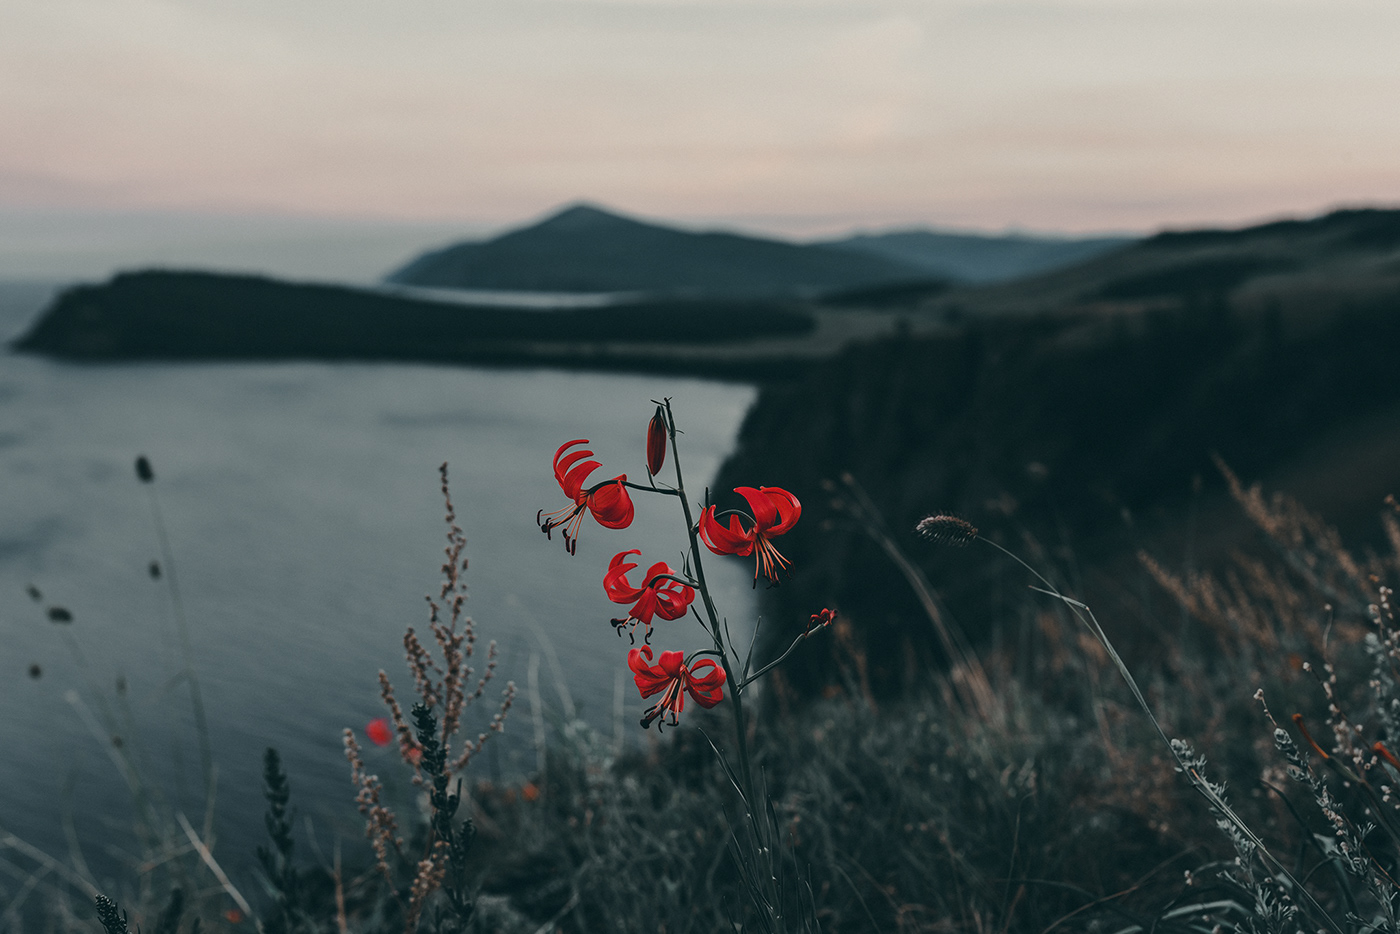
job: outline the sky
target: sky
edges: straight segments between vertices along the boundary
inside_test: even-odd
[[[252,265],[303,249],[311,267],[393,265],[418,247],[515,225],[584,199],[642,217],[804,238],[855,229],[921,226],[988,231],[1115,232],[1243,223],[1358,204],[1400,204],[1400,5],[1389,0],[398,0],[1,0],[0,14],[0,276],[127,253],[180,258],[220,249]]]

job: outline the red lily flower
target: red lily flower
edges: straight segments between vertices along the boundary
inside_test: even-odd
[[[734,490],[747,500],[753,512],[753,528],[744,529],[737,514],[732,514],[727,528],[716,519],[716,507],[710,506],[700,517],[698,531],[708,548],[716,554],[756,555],[755,585],[760,572],[776,584],[779,570],[787,568],[791,563],[779,553],[770,540],[788,531],[801,517],[801,504],[789,491],[774,487],[751,488],[741,487]]]
[[[658,664],[651,666],[652,652],[650,645],[629,651],[628,663],[634,674],[634,679],[643,699],[661,692],[662,698],[646,710],[640,722],[644,728],[665,715],[665,722],[675,726],[684,707],[685,694],[689,693],[695,702],[706,708],[714,707],[723,697],[724,672],[712,658],[704,658],[690,667],[685,664],[683,653],[678,651],[662,651]],[[706,668],[710,669],[703,675],[697,673]]]
[[[590,512],[600,525],[608,528],[621,529],[630,525],[634,515],[634,506],[623,482],[627,479],[625,474],[585,489],[583,485],[587,477],[601,465],[598,461],[584,459],[594,456],[590,450],[578,450],[565,455],[567,448],[590,443],[585,439],[568,441],[558,449],[553,460],[555,477],[564,493],[573,500],[573,504],[549,514],[537,513],[537,523],[548,537],[554,528],[564,527],[563,536],[568,551],[572,554],[576,551],[578,529],[585,511]]]
[[[650,639],[652,618],[657,615],[670,621],[684,616],[695,597],[694,589],[671,578],[677,573],[663,562],[654,563],[647,571],[641,587],[633,588],[627,580],[627,574],[639,565],[626,561],[629,555],[640,554],[639,550],[634,549],[614,555],[602,584],[610,600],[616,603],[627,603],[635,601],[626,618],[611,620],[620,635],[625,627],[631,632],[641,622],[646,630],[646,642]]]

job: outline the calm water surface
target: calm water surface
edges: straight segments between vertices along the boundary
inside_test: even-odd
[[[269,744],[282,751],[299,812],[313,819],[325,854],[338,835],[348,854],[364,846],[339,735],[380,715],[375,673],[386,668],[404,698],[411,694],[400,645],[405,626],[426,624],[424,595],[436,590],[444,530],[437,466],[449,461],[454,498],[469,541],[469,608],[481,637],[501,643],[501,675],[522,687],[503,742],[475,765],[479,776],[515,777],[534,768],[536,723],[551,729],[571,705],[611,742],[615,728],[637,743],[642,702],[626,677],[625,648],[607,621],[621,612],[601,591],[602,572],[614,552],[641,547],[643,561],[679,561],[685,534],[673,499],[638,496],[635,526],[614,532],[586,522],[576,557],[538,533],[533,517],[567,502],[551,476],[550,458],[562,441],[587,436],[607,472],[645,479],[643,440],[653,398],[674,397],[689,485],[698,496],[730,448],[754,391],[746,387],[684,379],[418,366],[304,363],[72,365],[0,352],[0,789],[0,826],[62,857],[70,851],[63,823],[69,819],[89,858],[101,866],[104,843],[131,850],[129,796],[113,762],[108,723],[116,725],[123,747],[176,801],[197,812],[198,758],[168,584],[146,572],[159,550],[151,494],[168,530],[218,769],[218,855],[244,868],[261,831],[260,756]],[[754,603],[744,565],[714,559],[708,569],[732,624],[750,628]],[[0,338],[19,332],[52,293],[45,287],[0,284]],[[696,622],[661,623],[660,648],[696,644]],[[136,454],[149,456],[158,480],[144,488],[132,472]],[[47,621],[52,604],[71,611],[71,625]],[[390,773],[389,755],[373,749],[371,767]]]

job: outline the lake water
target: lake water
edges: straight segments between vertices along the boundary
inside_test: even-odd
[[[585,523],[576,557],[535,529],[535,513],[567,502],[552,478],[551,458],[562,441],[587,436],[603,464],[597,480],[620,473],[644,480],[644,434],[654,398],[673,396],[689,485],[697,499],[731,447],[754,390],[691,379],[429,366],[298,363],[75,365],[0,352],[0,787],[0,827],[65,859],[67,820],[91,862],[112,868],[104,843],[132,851],[130,800],[111,757],[109,721],[122,737],[122,749],[197,817],[198,757],[167,579],[153,580],[146,569],[159,555],[152,496],[168,531],[218,770],[218,854],[245,875],[261,831],[261,753],[277,746],[292,780],[294,806],[317,826],[325,854],[338,834],[348,855],[364,847],[339,735],[381,714],[375,674],[385,668],[403,699],[412,695],[400,641],[406,625],[426,628],[425,595],[437,590],[445,531],[437,468],[447,460],[460,521],[468,537],[470,612],[481,638],[501,643],[500,687],[511,678],[522,688],[505,737],[473,766],[478,777],[519,777],[535,768],[537,724],[556,724],[570,705],[608,740],[640,741],[640,700],[625,668],[627,640],[616,637],[608,619],[624,612],[602,593],[601,575],[614,552],[641,547],[643,561],[679,562],[685,534],[674,500],[636,494],[637,522],[624,532]],[[745,564],[713,559],[707,567],[731,624],[749,629],[755,605]],[[51,286],[0,284],[0,338],[12,339],[49,299]],[[698,646],[699,624],[660,622],[659,648]],[[137,454],[149,456],[158,479],[142,487],[132,469]],[[371,749],[371,768],[392,771],[389,752]],[[72,612],[71,624],[49,622],[46,613],[55,604]],[[494,704],[482,704],[471,729],[484,722]],[[16,883],[0,876],[0,895]]]

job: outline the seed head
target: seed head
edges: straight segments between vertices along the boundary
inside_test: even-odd
[[[958,547],[966,546],[978,536],[979,530],[969,522],[956,516],[944,514],[934,514],[923,519],[915,526],[915,531],[925,538],[937,544]]]

